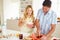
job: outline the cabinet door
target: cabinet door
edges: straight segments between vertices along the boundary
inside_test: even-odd
[[[0,25],[3,24],[3,0],[0,0]]]

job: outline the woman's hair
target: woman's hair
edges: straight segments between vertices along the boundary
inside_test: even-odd
[[[43,6],[51,7],[51,1],[50,0],[46,0],[43,2]]]
[[[24,19],[26,19],[28,14],[27,11],[28,8],[31,8],[32,10],[31,18],[34,19],[33,9],[31,5],[29,5],[25,8],[24,15]]]

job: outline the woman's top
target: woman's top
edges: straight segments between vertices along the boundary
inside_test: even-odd
[[[26,33],[32,34],[33,32],[34,27],[33,29],[34,25],[33,27],[34,24],[32,18],[26,17],[28,18],[24,19],[24,22],[21,28],[20,29],[21,32]]]

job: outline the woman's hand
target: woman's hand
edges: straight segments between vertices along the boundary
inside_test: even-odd
[[[20,18],[18,22],[18,25],[21,26],[22,26],[24,22],[22,18]]]
[[[28,24],[26,25],[30,28],[33,28],[35,26],[32,24]]]

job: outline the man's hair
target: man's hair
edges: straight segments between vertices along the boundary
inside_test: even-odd
[[[51,1],[50,0],[46,0],[43,2],[43,6],[51,7]]]

